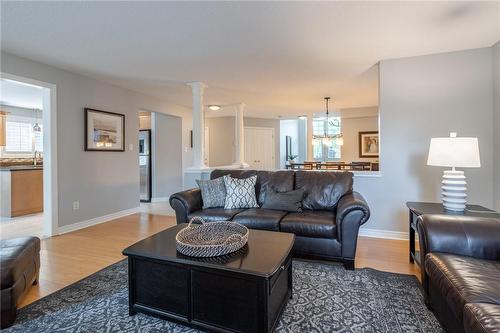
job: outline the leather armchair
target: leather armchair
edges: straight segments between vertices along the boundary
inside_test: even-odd
[[[425,295],[426,303],[434,312],[439,320],[446,329],[455,332],[500,332],[500,219],[444,215],[425,215],[420,217],[418,223],[422,268],[421,272]]]
[[[424,264],[427,254],[434,252],[446,253],[478,258],[500,261],[500,221],[493,219],[464,216],[440,215],[424,215],[419,218],[418,228],[419,236],[421,263]],[[422,281],[425,292],[428,288],[427,275],[425,269],[421,269]]]
[[[17,238],[0,240],[1,293],[0,296],[0,315],[1,321],[0,328],[2,329],[11,326],[15,322],[17,314],[17,307],[20,302],[29,291],[32,285],[36,284],[39,278],[40,258],[40,239],[36,237],[21,237]]]

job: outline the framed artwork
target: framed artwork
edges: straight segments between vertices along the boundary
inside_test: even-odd
[[[125,151],[125,115],[121,114],[98,110],[88,108],[84,108],[84,124],[85,142],[84,147],[85,151],[108,151],[121,152]]]
[[[379,158],[379,131],[368,131],[366,132],[359,132],[359,158]]]

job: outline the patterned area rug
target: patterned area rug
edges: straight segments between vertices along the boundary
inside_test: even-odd
[[[277,332],[439,332],[443,331],[432,313],[425,307],[418,281],[414,276],[382,272],[370,269],[345,270],[342,265],[293,260],[294,296],[288,303],[277,328]],[[36,302],[20,310],[16,324],[3,332],[200,332],[193,329],[161,319],[141,314],[128,316],[127,261],[123,260]]]

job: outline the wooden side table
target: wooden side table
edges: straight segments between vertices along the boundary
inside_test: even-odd
[[[445,210],[441,203],[417,202],[407,202],[406,204],[409,210],[409,261],[416,264],[421,267],[421,260],[419,251],[415,249],[416,238],[415,234],[418,233],[417,224],[417,220],[419,216],[427,214],[456,215],[461,216],[471,216],[493,218],[500,218],[500,214],[494,211],[479,205],[467,205],[465,212],[454,212]]]

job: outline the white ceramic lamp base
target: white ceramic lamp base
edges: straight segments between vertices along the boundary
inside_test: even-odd
[[[466,193],[467,187],[466,178],[463,171],[459,171],[454,168],[452,170],[448,170],[444,171],[442,181],[442,197],[443,205],[446,210],[462,212],[466,209],[466,199],[467,195]]]

